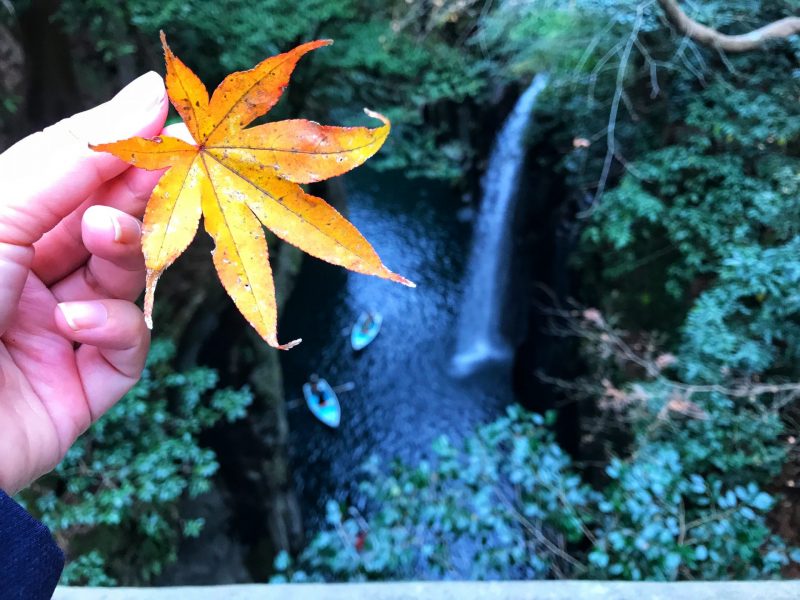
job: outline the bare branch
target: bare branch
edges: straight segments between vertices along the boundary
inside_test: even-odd
[[[663,371],[674,363],[675,357],[667,353],[661,353],[652,341],[641,342],[633,346],[626,340],[626,332],[615,329],[597,309],[575,309],[547,308],[541,307],[542,313],[554,318],[547,330],[549,334],[582,339],[589,343],[596,355],[617,359],[621,364],[635,365],[641,369],[645,378],[668,386],[673,392],[659,416],[664,417],[670,412],[682,413],[693,418],[703,418],[701,409],[692,403],[692,397],[699,394],[716,393],[732,398],[748,399],[751,403],[763,396],[773,396],[773,402],[767,407],[767,411],[777,411],[800,398],[800,382],[776,382],[764,383],[747,379],[733,380],[729,386],[721,383],[703,384],[688,384],[666,377]],[[577,381],[568,382],[537,373],[541,380],[577,394],[601,397],[600,405],[624,407],[647,398],[648,393],[636,385],[629,389],[619,389],[605,378],[597,382]]]
[[[617,71],[615,91],[612,101],[607,128],[607,149],[600,178],[591,206],[580,213],[578,217],[585,218],[590,216],[604,192],[614,157],[616,153],[616,128],[618,111],[624,90],[624,80],[630,56],[642,24],[644,8],[648,4],[640,4],[637,8],[636,18],[631,32],[623,50]]]
[[[758,49],[770,40],[783,39],[791,36],[800,33],[800,17],[794,16],[784,18],[744,34],[734,35],[727,35],[691,19],[678,4],[677,0],[658,0],[668,20],[680,33],[699,43],[730,53],[740,53]]]

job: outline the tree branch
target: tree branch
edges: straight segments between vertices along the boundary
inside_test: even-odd
[[[658,0],[669,21],[680,33],[701,44],[732,53],[739,53],[758,49],[769,40],[782,39],[800,33],[800,17],[795,16],[784,18],[744,34],[734,35],[727,35],[705,25],[701,24],[687,16],[675,0]]]

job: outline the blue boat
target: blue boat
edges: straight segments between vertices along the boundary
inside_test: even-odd
[[[381,328],[383,318],[380,313],[371,313],[363,312],[358,318],[351,331],[350,338],[353,350],[358,351],[363,349],[375,339]]]
[[[330,384],[325,379],[319,378],[316,383],[316,394],[311,383],[305,383],[302,388],[304,397],[309,409],[316,418],[326,425],[332,428],[338,428],[341,418],[341,407],[337,396]]]

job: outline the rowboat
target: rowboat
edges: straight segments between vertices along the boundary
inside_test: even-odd
[[[350,336],[351,345],[354,351],[358,351],[363,349],[375,339],[381,328],[383,318],[380,313],[371,313],[363,312],[358,318],[353,326]]]
[[[312,414],[319,420],[326,425],[332,428],[338,428],[341,418],[341,407],[337,396],[335,392],[328,382],[324,379],[320,378],[317,382],[315,394],[311,383],[305,383],[302,388],[304,397],[307,405]]]

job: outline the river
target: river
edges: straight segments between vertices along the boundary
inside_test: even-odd
[[[414,290],[387,281],[350,272],[308,257],[279,328],[285,337],[303,337],[303,344],[282,355],[289,410],[293,470],[307,529],[313,531],[322,524],[325,503],[332,498],[342,500],[355,491],[360,466],[373,452],[385,459],[397,457],[414,462],[428,453],[432,441],[441,434],[460,439],[477,425],[499,414],[512,398],[507,375],[502,369],[467,378],[454,377],[451,373],[472,225],[456,218],[462,203],[446,186],[422,180],[407,180],[399,173],[380,174],[366,169],[346,176],[348,217],[372,243],[388,267],[418,283]],[[340,394],[343,421],[337,430],[331,430],[314,419],[300,398],[302,385],[314,371],[336,386],[352,382],[354,389]],[[384,315],[383,327],[377,339],[361,353],[351,351],[348,336],[351,325],[362,310],[378,310]]]

